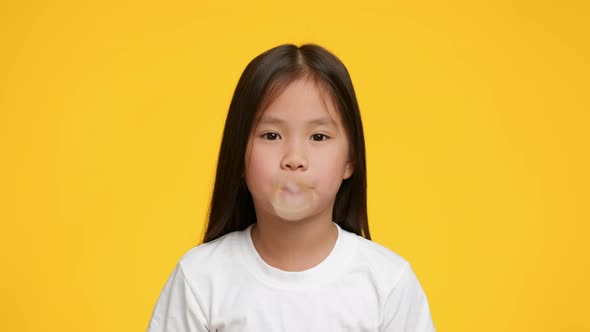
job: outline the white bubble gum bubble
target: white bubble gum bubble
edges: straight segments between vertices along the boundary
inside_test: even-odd
[[[272,205],[277,215],[286,220],[297,220],[303,218],[308,212],[312,204],[313,194],[309,187],[293,179],[285,178],[281,178],[276,181],[274,187],[275,187]]]

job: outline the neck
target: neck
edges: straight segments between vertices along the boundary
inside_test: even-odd
[[[274,220],[261,218],[252,227],[252,240],[256,249],[263,260],[268,264],[281,270],[294,272],[306,270],[315,266],[325,259],[333,248],[338,236],[338,231],[331,218],[323,218],[295,221]]]

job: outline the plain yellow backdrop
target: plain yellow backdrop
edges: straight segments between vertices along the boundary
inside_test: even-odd
[[[357,92],[366,132],[370,226],[374,239],[410,260],[427,294],[437,331],[590,331],[589,212],[590,88],[589,8],[586,1],[320,1],[264,2],[169,1],[4,1],[0,6],[0,179],[1,331],[144,331],[161,288],[181,255],[200,242],[211,192],[222,129],[232,93],[243,68],[257,54],[281,43],[319,43],[335,53],[347,65]]]

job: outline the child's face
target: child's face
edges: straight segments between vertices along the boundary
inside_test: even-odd
[[[337,110],[331,101],[327,91],[321,92],[317,84],[310,80],[300,79],[292,83],[273,101],[262,115],[257,127],[253,129],[248,142],[245,158],[245,171],[246,183],[252,195],[258,220],[271,218],[291,221],[300,220],[325,219],[331,221],[334,201],[343,180],[351,176],[353,171],[352,164],[349,160],[348,139]]]

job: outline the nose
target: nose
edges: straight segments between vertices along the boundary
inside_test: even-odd
[[[296,171],[294,170],[306,170],[308,165],[307,160],[306,154],[305,147],[301,144],[294,143],[289,145],[281,161],[281,169]]]

